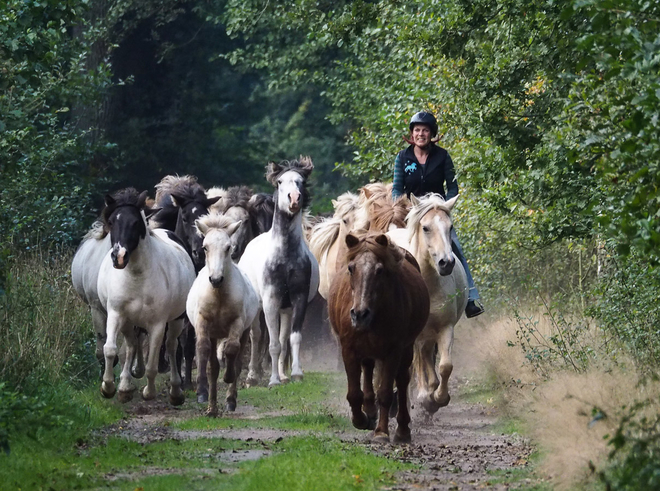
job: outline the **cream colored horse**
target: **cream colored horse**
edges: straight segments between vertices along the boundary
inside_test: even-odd
[[[468,286],[464,268],[452,253],[451,236],[452,223],[451,211],[458,197],[446,201],[438,194],[430,194],[418,199],[411,195],[413,207],[407,217],[407,228],[391,230],[388,234],[395,243],[411,252],[418,262],[429,292],[431,301],[430,315],[425,328],[416,340],[413,365],[414,372],[417,382],[417,400],[428,413],[433,414],[441,407],[446,406],[450,399],[448,383],[453,367],[451,354],[454,335],[454,327],[464,312],[468,298]],[[436,343],[440,358],[436,374],[435,357]]]
[[[338,254],[340,249],[345,246],[345,237],[354,227],[358,210],[358,196],[347,191],[332,202],[335,209],[333,217],[318,223],[311,229],[309,240],[309,247],[319,263],[320,278],[319,293],[326,300],[332,279],[336,271]]]

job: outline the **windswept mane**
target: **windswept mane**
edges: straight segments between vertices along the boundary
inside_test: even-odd
[[[155,200],[158,207],[165,207],[176,206],[170,196],[176,195],[191,201],[197,201],[206,197],[206,194],[203,186],[197,182],[197,177],[189,175],[184,176],[172,175],[167,175],[156,186],[156,196]]]
[[[92,225],[88,231],[83,238],[83,241],[90,240],[88,239],[101,240],[103,239],[108,235],[109,231],[103,220],[96,220]]]
[[[445,200],[439,193],[431,193],[424,196],[419,199],[419,204],[411,209],[406,218],[409,237],[412,238],[418,229],[422,218],[431,210],[439,210],[445,212],[451,218],[451,211],[445,204]]]
[[[389,199],[380,202],[378,206],[373,209],[370,225],[371,230],[383,232],[387,232],[391,225],[401,228],[405,228],[406,224],[405,220],[411,208],[411,204],[407,197],[403,196],[393,201]]]
[[[141,200],[142,196],[135,188],[131,187],[122,189],[110,195],[114,202],[110,204],[105,205],[102,211],[102,218],[106,229],[109,230],[107,221],[116,208],[123,206],[134,206],[140,209],[144,207],[145,201]]]
[[[309,246],[312,253],[320,263],[322,257],[326,254],[339,235],[341,220],[342,219],[333,217],[315,224],[310,233]]]
[[[349,192],[345,192],[337,197],[333,202],[335,210],[334,217],[337,218],[341,218],[353,213],[358,209],[359,205],[359,196],[353,193]]]
[[[384,236],[384,234],[370,232],[365,234],[351,234],[359,239],[359,243],[353,247],[349,247],[346,256],[345,262],[348,263],[353,260],[359,255],[366,252],[371,252],[381,261],[388,270],[392,270],[396,269],[405,256],[403,250],[391,241],[389,239],[387,247],[376,241],[378,237]]]
[[[283,161],[278,164],[270,162],[267,167],[266,178],[272,185],[277,187],[277,179],[286,172],[290,171],[294,171],[301,175],[305,181],[305,185],[302,192],[302,206],[303,210],[308,208],[311,203],[311,193],[308,179],[314,167],[311,157],[307,156],[301,156],[299,160]]]
[[[199,218],[196,222],[197,234],[202,235],[197,227],[197,223],[204,225],[209,228],[218,229],[225,229],[234,223],[236,223],[233,219],[222,214],[216,212],[212,212]]]

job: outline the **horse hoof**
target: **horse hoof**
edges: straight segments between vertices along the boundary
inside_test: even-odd
[[[375,423],[372,429],[371,427],[372,421],[363,413],[362,413],[362,417],[356,417],[352,418],[352,422],[353,426],[357,429],[364,430],[371,430],[375,428]]]
[[[437,412],[440,406],[432,397],[428,397],[421,401],[421,403],[422,407],[427,414],[431,416]]]
[[[439,397],[435,398],[434,396],[435,401],[438,405],[438,407],[444,407],[448,405],[451,399],[449,394],[447,394],[446,397]]]
[[[145,368],[142,368],[138,370],[131,370],[131,374],[133,377],[134,378],[139,379],[143,378],[146,372]]]
[[[397,429],[393,438],[393,442],[399,444],[406,444],[411,443],[411,435],[410,430],[404,431],[399,431],[399,429]]]
[[[254,387],[258,386],[259,381],[255,378],[248,377],[245,383],[247,388]]]
[[[234,412],[236,409],[236,405],[237,407],[236,401],[227,401],[226,404],[226,410],[230,412]]]
[[[281,377],[281,383],[284,384],[288,384],[290,382],[290,378],[285,376],[286,377]]]
[[[373,443],[384,444],[389,444],[390,442],[389,436],[387,433],[381,432],[374,432],[373,437],[372,435],[371,440]]]
[[[125,391],[119,391],[118,394],[118,401],[121,403],[126,403],[132,400],[134,395],[135,389],[131,390]]]
[[[104,397],[109,399],[114,397],[114,396],[116,392],[116,388],[112,388],[114,389],[112,391],[108,391],[104,390],[103,384],[101,387],[101,393],[103,396]]]
[[[205,415],[208,417],[212,417],[214,418],[218,416],[218,411],[217,406],[209,406],[205,412]]]
[[[303,375],[301,374],[299,375],[292,375],[291,380],[294,382],[302,382],[303,380]]]
[[[145,387],[142,393],[142,396],[143,400],[147,401],[154,400],[156,397],[156,393],[155,391],[152,393],[148,391],[148,387]]]
[[[271,381],[270,383],[269,381],[268,387],[270,388],[282,385],[282,382],[280,381]]]
[[[208,403],[208,394],[203,394],[203,393],[197,395],[197,401],[199,404],[203,404]]]
[[[182,405],[185,401],[185,396],[182,391],[180,394],[176,395],[169,394],[169,398],[170,404],[173,406],[178,406]]]
[[[368,420],[368,430],[375,430],[377,423],[378,419],[376,414],[375,416],[371,417],[369,415]]]

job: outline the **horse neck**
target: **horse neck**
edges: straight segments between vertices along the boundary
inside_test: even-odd
[[[276,209],[274,214],[272,227],[271,229],[273,236],[282,240],[286,243],[293,242],[299,242],[303,241],[302,219],[302,209],[292,216],[278,209]]]

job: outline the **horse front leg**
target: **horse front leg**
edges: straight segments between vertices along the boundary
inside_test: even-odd
[[[414,347],[414,364],[415,374],[417,378],[417,399],[423,408],[429,415],[433,415],[440,407],[434,398],[434,391],[439,387],[439,382],[435,368],[435,353],[436,345],[435,340],[418,338],[415,342]]]
[[[293,304],[293,308],[290,339],[291,345],[292,360],[291,379],[294,381],[303,381],[303,372],[300,360],[300,349],[302,340],[302,336],[301,332],[307,308],[307,296],[300,295],[295,300]]]
[[[132,326],[124,324],[121,331],[124,338],[125,356],[122,365],[122,370],[120,376],[120,381],[118,389],[118,398],[119,402],[124,403],[129,402],[133,397],[136,387],[133,383],[132,371],[131,371],[138,347],[138,339],[136,329]]]
[[[183,354],[185,362],[185,367],[183,385],[183,389],[186,390],[193,388],[192,373],[193,359],[195,355],[196,347],[195,331],[187,316],[184,321],[184,326],[182,334],[180,336],[181,343],[183,348]],[[199,387],[197,390],[199,395]]]
[[[390,443],[388,426],[389,420],[389,413],[393,398],[393,392],[394,376],[399,365],[400,361],[400,354],[396,353],[391,355],[388,359],[379,364],[380,370],[380,382],[377,396],[379,408],[379,417],[378,424],[374,432],[373,441],[379,443]]]
[[[363,377],[363,396],[364,394],[363,408],[369,421],[368,429],[372,430],[375,429],[378,416],[378,410],[375,401],[376,398],[373,384],[373,380],[375,363],[374,359],[366,359],[362,361]]]
[[[454,333],[453,325],[448,325],[441,329],[438,345],[440,358],[438,369],[441,379],[440,387],[433,393],[433,400],[441,407],[447,406],[450,401],[450,397],[448,384],[449,378],[453,370],[452,357],[452,352]]]
[[[123,325],[123,321],[118,313],[114,311],[110,311],[107,316],[106,335],[105,343],[103,349],[104,357],[105,361],[101,387],[101,392],[105,398],[112,398],[116,392],[116,387],[114,381],[114,375],[113,370],[114,366],[114,362],[118,354],[117,343],[117,336]]]
[[[261,372],[261,351],[260,347],[261,333],[261,313],[258,313],[253,321],[249,329],[250,347],[250,359],[248,367],[248,373],[246,381],[246,387],[250,387],[257,386],[259,381],[259,376]]]
[[[352,423],[355,428],[364,430],[369,429],[370,425],[369,418],[362,410],[364,399],[364,395],[360,387],[361,369],[361,364],[355,355],[351,350],[342,348],[342,352],[347,379],[348,390],[346,398],[351,408],[352,416]]]
[[[282,384],[278,369],[278,364],[282,349],[279,336],[280,323],[279,307],[276,302],[271,299],[264,301],[264,313],[270,339],[269,346],[269,350],[271,358],[271,375],[269,383],[269,387]]]
[[[158,368],[159,352],[162,344],[165,331],[165,323],[152,325],[147,329],[149,334],[149,348],[146,369],[147,385],[143,388],[142,396],[144,400],[153,400],[156,396],[155,379],[158,373]]]
[[[210,349],[209,360],[210,370],[208,388],[209,392],[208,405],[206,415],[214,417],[218,415],[217,393],[217,386],[220,369],[220,361],[219,363],[220,354],[218,348],[217,339],[210,339]]]
[[[411,443],[411,434],[409,426],[411,420],[408,405],[408,388],[410,381],[410,368],[413,358],[413,347],[411,346],[404,351],[396,377],[398,403],[397,420],[397,428],[394,437],[394,443]]]
[[[280,324],[279,339],[281,347],[281,350],[278,361],[278,371],[282,383],[288,383],[290,380],[286,373],[288,366],[289,359],[288,357],[290,334],[291,336],[291,327],[292,313],[290,309],[280,311]]]
[[[170,403],[174,406],[182,405],[185,401],[185,397],[182,390],[182,381],[180,371],[179,361],[177,357],[177,350],[179,345],[178,340],[184,326],[183,319],[178,319],[170,321],[166,339],[166,347],[170,361],[170,386],[169,397]]]
[[[235,411],[237,403],[237,383],[242,367],[242,359],[245,347],[250,332],[246,330],[241,334],[239,330],[236,334],[230,333],[231,338],[225,343],[224,354],[227,364],[224,380],[227,385],[226,400],[226,407],[227,411]],[[240,339],[236,340],[236,335],[240,336]],[[236,326],[240,329],[244,326]]]
[[[107,316],[106,311],[96,307],[91,307],[92,320],[96,337],[96,349],[95,354],[100,366],[100,378],[102,381],[105,369],[105,365],[104,346],[107,339],[107,335],[106,331],[107,327]],[[113,367],[116,361],[113,361]]]

